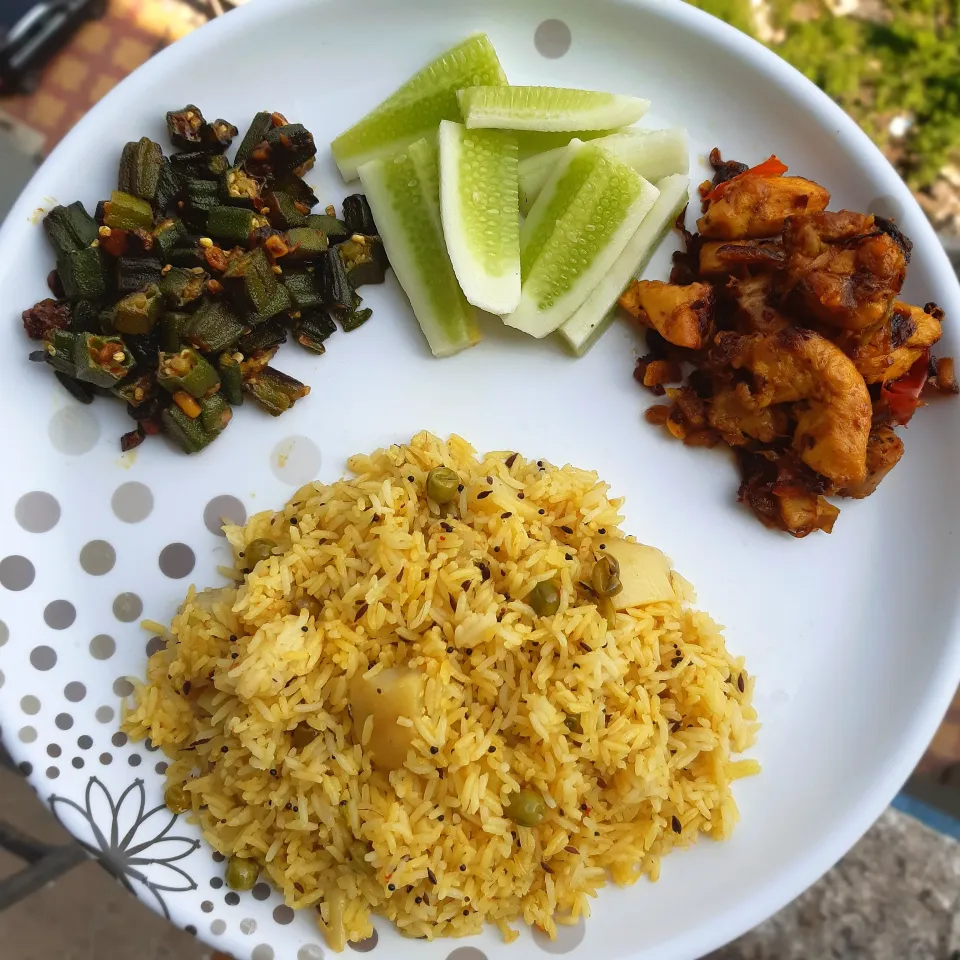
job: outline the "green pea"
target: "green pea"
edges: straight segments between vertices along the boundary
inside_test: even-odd
[[[318,736],[318,732],[307,723],[301,723],[294,730],[292,736],[292,744],[298,751],[304,749]]]
[[[181,784],[172,784],[166,788],[164,795],[164,800],[165,804],[170,811],[175,814],[181,814],[189,811],[192,807],[191,798]]]
[[[315,620],[319,620],[322,615],[324,607],[320,600],[310,595],[307,595],[296,600],[294,606],[298,612],[306,611],[309,617],[313,617]]]
[[[527,596],[526,601],[533,609],[537,616],[542,617],[553,616],[558,610],[560,603],[560,593],[554,581],[541,581],[534,586]]]
[[[458,474],[449,467],[438,467],[433,469],[428,473],[426,483],[426,491],[429,498],[438,504],[444,504],[453,500],[457,494],[460,481]]]
[[[278,545],[275,541],[264,538],[259,538],[250,542],[244,549],[244,554],[245,566],[252,569],[261,561],[271,556]]]
[[[238,891],[244,891],[252,889],[256,884],[260,870],[260,865],[254,860],[233,855],[228,862],[225,874],[225,883],[232,889]]]
[[[623,589],[620,580],[620,567],[618,562],[613,556],[605,555],[596,561],[591,576],[591,583],[594,590],[599,597],[612,597],[620,593]]]
[[[546,804],[542,796],[530,789],[524,788],[514,795],[505,811],[506,816],[518,825],[525,827],[534,827],[543,820],[546,810]]]

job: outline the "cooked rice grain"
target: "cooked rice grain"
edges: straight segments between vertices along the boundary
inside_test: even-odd
[[[756,761],[730,759],[751,745],[757,729],[750,675],[726,650],[718,625],[686,604],[693,594],[679,575],[673,580],[678,600],[620,612],[615,630],[576,592],[582,563],[592,563],[591,543],[602,527],[607,537],[620,535],[618,507],[594,473],[496,451],[479,460],[465,440],[421,433],[409,443],[350,459],[356,478],[302,487],[280,513],[260,512],[243,527],[226,526],[240,582],[229,588],[188,593],[163,650],[154,654],[123,728],[134,738],[149,737],[169,755],[168,781],[185,787],[208,842],[221,853],[256,857],[292,908],[315,907],[331,948],[371,936],[370,913],[384,914],[410,937],[462,936],[494,922],[509,941],[518,922],[536,924],[553,937],[557,924],[589,913],[589,900],[610,876],[618,885],[659,876],[661,856],[706,834],[717,840],[729,837],[738,816],[730,784],[759,770]],[[413,744],[404,767],[387,775],[373,770],[361,744],[371,731],[355,729],[348,707],[348,683],[355,674],[401,665],[423,674],[423,715],[413,718]],[[458,471],[464,489],[444,513],[423,496],[427,471],[442,463]],[[548,813],[535,828],[520,828],[503,815],[511,795],[522,786],[542,793]],[[556,616],[537,620],[522,599],[538,581],[552,577],[561,588]],[[277,541],[276,555],[245,569],[243,547],[258,537]],[[308,594],[324,604],[319,624],[295,603]],[[317,735],[298,750],[291,735],[306,722]],[[572,733],[565,722],[575,715],[583,733]]]

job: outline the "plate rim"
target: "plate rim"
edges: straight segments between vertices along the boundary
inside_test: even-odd
[[[944,631],[947,638],[936,664],[939,668],[909,726],[901,734],[882,769],[845,818],[829,825],[805,854],[773,871],[774,877],[767,887],[727,908],[711,922],[674,935],[662,945],[661,957],[691,960],[725,945],[769,918],[810,887],[852,848],[887,808],[934,736],[960,684],[960,603]],[[595,0],[591,12],[602,6],[625,9],[656,17],[729,55],[738,56],[751,71],[803,102],[821,126],[833,128],[862,168],[869,168],[903,208],[913,210],[918,224],[910,229],[915,240],[920,235],[930,272],[953,290],[955,299],[960,303],[960,282],[934,230],[908,188],[868,135],[827,95],[800,72],[761,43],[702,10],[679,0]],[[34,222],[30,202],[34,186],[48,164],[57,163],[87,136],[86,131],[136,84],[147,90],[177,63],[240,32],[301,7],[315,11],[333,0],[263,0],[246,4],[206,24],[157,53],[119,83],[78,121],[37,169],[0,226],[0,265],[12,262],[6,254],[25,225]],[[14,759],[27,757],[19,743],[8,736],[3,743]],[[11,727],[0,703],[0,724],[8,731]],[[26,779],[49,810],[49,800],[37,792],[32,775]],[[11,268],[4,266],[0,272],[1,285]],[[138,897],[159,914],[155,904]]]

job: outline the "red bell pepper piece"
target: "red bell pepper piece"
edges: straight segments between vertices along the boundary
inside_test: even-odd
[[[929,374],[930,352],[928,348],[923,353],[906,374],[897,380],[882,385],[880,394],[881,400],[886,402],[892,420],[901,425],[907,424],[920,404],[920,398]]]
[[[753,176],[760,177],[781,177],[789,168],[775,155],[771,155],[768,159],[736,176],[719,184],[707,195],[706,200],[710,202],[719,200],[729,185],[742,178]]]

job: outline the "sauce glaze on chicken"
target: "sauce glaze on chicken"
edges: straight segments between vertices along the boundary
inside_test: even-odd
[[[675,255],[670,282],[635,281],[620,298],[620,304],[645,327],[649,353],[636,362],[636,380],[670,402],[649,407],[646,416],[686,444],[711,447],[724,442],[736,452],[741,476],[738,496],[765,525],[802,537],[818,529],[830,533],[840,509],[827,498],[869,496],[904,454],[895,428],[906,424],[920,405],[924,389],[959,392],[951,358],[932,359],[931,348],[940,340],[943,311],[931,302],[921,308],[898,300],[912,251],[911,241],[888,219],[846,210],[827,211],[830,195],[819,183],[785,174],[787,169],[775,156],[753,168],[724,160],[715,148],[709,157],[716,176],[700,186],[703,211],[693,235],[684,230],[685,250]]]

